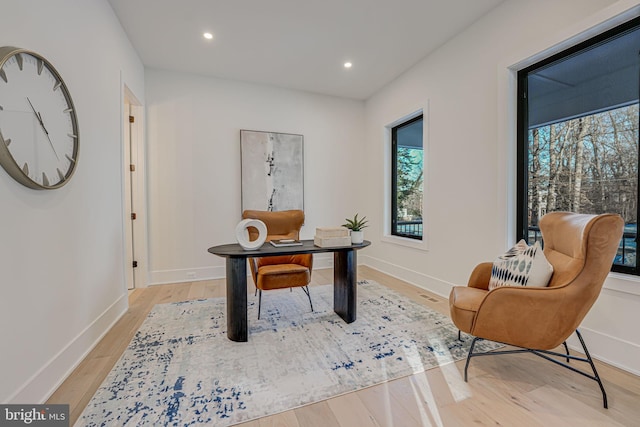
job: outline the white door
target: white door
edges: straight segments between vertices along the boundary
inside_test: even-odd
[[[123,112],[123,164],[124,180],[123,187],[125,218],[125,254],[126,280],[128,289],[133,289],[137,287],[145,287],[146,276],[144,263],[146,259],[144,208],[144,148],[142,130],[142,123],[143,117],[142,108],[125,85]]]

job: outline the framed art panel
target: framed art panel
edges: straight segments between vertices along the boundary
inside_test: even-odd
[[[269,132],[240,130],[241,158],[242,210],[252,209],[253,210],[278,211],[294,209],[304,210],[303,183],[303,135]]]

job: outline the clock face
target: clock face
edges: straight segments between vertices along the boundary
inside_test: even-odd
[[[45,59],[36,53],[16,48],[6,47],[0,49],[0,162],[7,172],[20,183],[34,189],[51,189],[60,187],[68,181],[74,172],[77,163],[79,140],[77,120],[72,100],[62,79],[53,66]]]

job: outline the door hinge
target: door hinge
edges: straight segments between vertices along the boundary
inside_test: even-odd
[[[136,213],[131,213],[131,220],[136,220],[137,216]]]
[[[135,120],[134,116],[129,116],[129,123],[134,123],[135,121]]]
[[[138,267],[138,263],[137,261],[133,261],[132,266],[134,268]]]
[[[136,168],[135,164],[130,164],[130,171],[133,172],[137,169]]]

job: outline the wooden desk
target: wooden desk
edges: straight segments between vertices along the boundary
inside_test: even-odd
[[[357,260],[356,251],[370,245],[369,241],[344,247],[335,247],[323,248],[314,246],[313,240],[303,240],[301,246],[293,246],[276,248],[267,242],[260,248],[256,250],[245,250],[238,244],[230,244],[215,246],[208,249],[210,253],[226,258],[227,333],[228,338],[234,341],[246,342],[248,338],[247,299],[247,258],[281,255],[308,254],[334,252],[334,310],[347,324],[356,320],[357,291]]]

